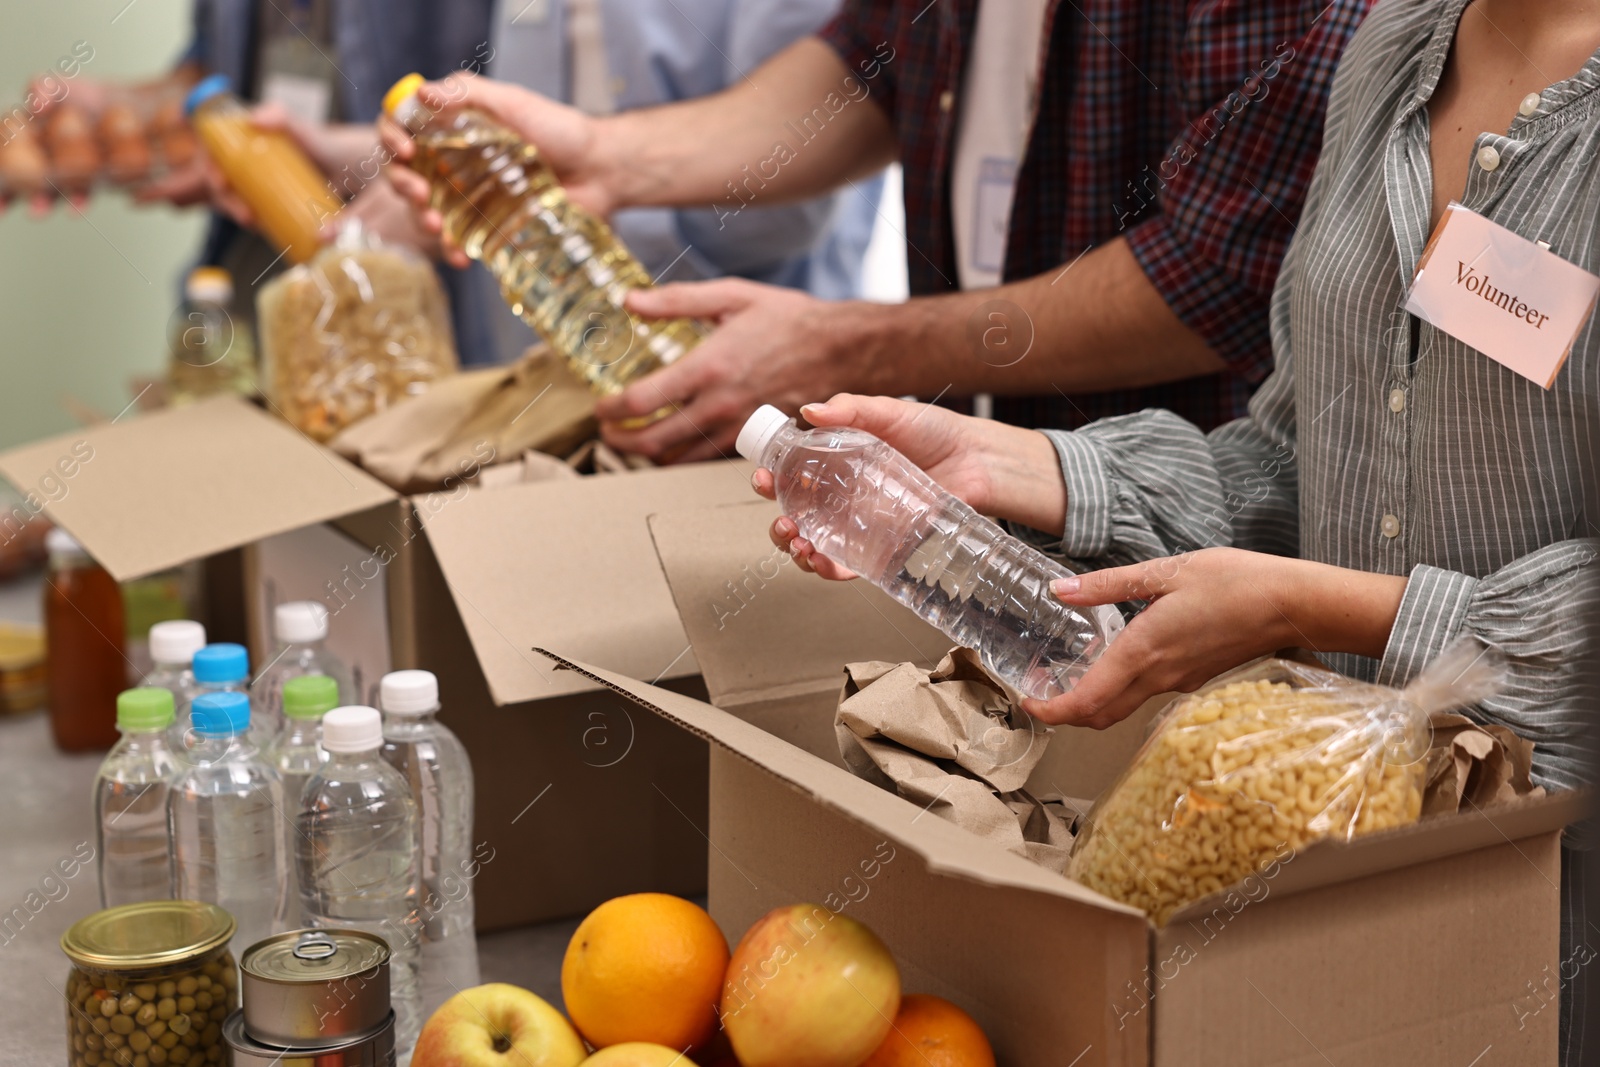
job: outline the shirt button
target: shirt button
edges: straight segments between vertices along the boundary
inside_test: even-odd
[[[954,101],[954,92],[948,89],[940,93],[939,100],[939,107],[941,111],[948,112],[952,109]]]
[[[1391,411],[1395,413],[1400,413],[1404,411],[1406,403],[1406,396],[1404,390],[1400,388],[1395,388],[1391,390],[1388,399],[1388,404]]]
[[[1400,523],[1397,517],[1392,514],[1385,514],[1381,521],[1381,533],[1387,538],[1393,538],[1397,537],[1400,531]]]
[[[1480,168],[1486,172],[1493,172],[1500,165],[1500,155],[1494,147],[1486,145],[1477,152],[1476,161]]]
[[[1535,92],[1527,95],[1521,102],[1519,106],[1519,113],[1524,117],[1533,115],[1538,109],[1541,103],[1541,97],[1539,93]]]

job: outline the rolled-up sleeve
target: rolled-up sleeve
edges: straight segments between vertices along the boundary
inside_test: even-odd
[[[1506,685],[1498,695],[1484,702],[1473,714],[1481,720],[1506,726],[1534,743],[1534,776],[1546,788],[1574,788],[1586,783],[1584,740],[1591,726],[1582,710],[1589,706],[1586,675],[1593,647],[1586,627],[1600,609],[1600,576],[1593,565],[1600,552],[1600,538],[1562,541],[1528,554],[1481,578],[1425,565],[1414,567],[1377,673],[1378,683],[1402,688],[1454,640],[1470,634],[1503,654],[1507,665]]]

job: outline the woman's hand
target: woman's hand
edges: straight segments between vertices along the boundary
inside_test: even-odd
[[[805,405],[799,412],[814,427],[857,427],[887,442],[928,473],[941,486],[982,513],[1058,530],[1064,521],[1065,492],[1054,447],[1043,434],[987,420],[971,418],[940,407],[890,398],[837,394],[825,403]],[[801,568],[838,581],[855,576],[845,568],[817,554],[789,517],[779,517],[769,531],[774,544],[789,551]],[[751,479],[757,494],[775,500],[772,472],[760,468]]]
[[[537,147],[541,160],[552,168],[570,200],[602,218],[607,217],[618,207],[596,150],[598,121],[571,107],[516,85],[466,73],[422,85],[417,100],[436,117],[431,122],[441,123],[440,114],[469,107],[488,114]],[[378,131],[392,161],[383,171],[395,190],[417,210],[423,228],[436,235],[441,232],[442,218],[430,205],[428,183],[406,165],[415,157],[415,146],[409,131],[385,114],[378,120]],[[446,237],[443,242],[446,262],[459,267],[467,265],[467,256]]]
[[[1150,603],[1109,646],[1072,691],[1049,701],[1024,700],[1023,708],[1044,722],[1104,728],[1122,720],[1149,698],[1165,692],[1191,692],[1224,671],[1283,648],[1300,647],[1316,653],[1345,652],[1381,657],[1406,587],[1407,577],[1374,574],[1231,548],[1213,548],[1128,566],[1091,572],[1053,584],[1061,602],[1081,608],[1141,599]]]

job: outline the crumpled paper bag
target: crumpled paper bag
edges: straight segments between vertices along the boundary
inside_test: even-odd
[[[1015,707],[1003,686],[988,675],[972,651],[958,648],[949,653],[932,672],[909,663],[849,663],[836,717],[836,731],[843,761],[858,775],[895,792],[933,813],[1062,874],[1066,870],[1072,839],[1072,825],[1080,807],[1057,795],[1036,796],[1022,787],[1045,751],[1051,731]]]
[[[476,484],[484,489],[520,483],[572,479],[587,475],[608,474],[649,468],[654,465],[642,456],[620,454],[602,441],[595,439],[584,443],[564,458],[533,450],[526,451],[517,460],[484,469]]]
[[[1467,807],[1477,808],[1523,796],[1543,796],[1545,790],[1531,782],[1531,761],[1535,744],[1501,725],[1482,726],[1459,714],[1442,714],[1431,717],[1432,735],[1421,816],[1455,812]]]
[[[515,364],[465,372],[438,380],[424,393],[404,400],[345,429],[329,443],[333,449],[401,492],[416,493],[442,489],[461,480],[471,481],[481,470],[518,459],[529,450],[563,456],[596,436],[593,394],[546,345],[537,345]]]

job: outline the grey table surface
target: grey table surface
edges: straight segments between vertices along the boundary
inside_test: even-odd
[[[56,864],[84,843],[93,845],[91,790],[100,754],[68,755],[55,749],[44,713],[0,721],[0,973],[5,976],[0,992],[0,1067],[30,1067],[67,1062],[62,987],[68,965],[58,946],[59,938],[72,923],[99,908],[94,864],[83,867],[70,879],[62,877]],[[560,1006],[559,964],[578,919],[479,936],[480,968],[483,982],[507,982],[527,988]],[[0,585],[0,621],[38,621],[41,579],[32,575]]]

